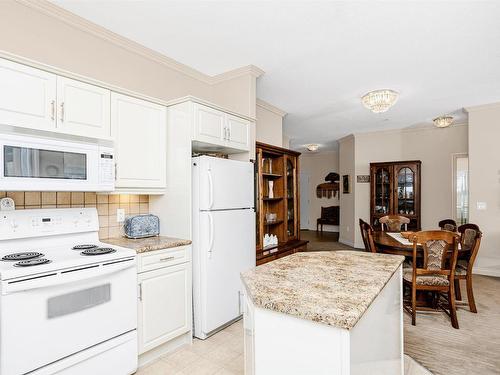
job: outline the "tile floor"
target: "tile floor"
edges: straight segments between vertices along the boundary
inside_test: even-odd
[[[182,348],[175,352],[167,355],[147,366],[140,369],[135,375],[244,375],[243,338],[243,321],[240,320],[213,336],[205,340],[199,340],[195,339],[192,346]],[[405,355],[405,375],[433,375],[409,357]]]

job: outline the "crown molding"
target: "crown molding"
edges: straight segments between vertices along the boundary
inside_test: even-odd
[[[288,113],[271,104],[265,101],[258,98],[256,100],[256,104],[257,106],[265,109],[279,116],[283,117]]]
[[[216,84],[242,76],[249,75],[256,78],[264,74],[263,70],[254,65],[248,65],[243,67],[237,68],[223,73],[210,77],[211,84]]]
[[[337,141],[338,143],[342,143],[346,141],[353,140],[354,140],[354,134],[350,134],[348,135],[338,139]]]
[[[365,132],[353,133],[354,137],[359,138],[367,137],[371,136],[375,134],[386,134],[409,133],[414,133],[428,131],[441,131],[452,130],[455,128],[459,128],[464,126],[468,126],[468,123],[464,122],[465,123],[459,123],[453,124],[448,127],[444,128],[439,128],[433,125],[425,126],[427,127],[407,128],[401,128],[382,130]]]
[[[250,65],[214,76],[210,76],[177,61],[107,29],[62,8],[45,0],[14,0],[19,4],[59,20],[70,26],[93,35],[107,41],[136,54],[177,71],[180,73],[210,85],[212,85],[247,74],[257,77],[265,73],[260,68]]]
[[[496,109],[500,109],[500,102],[494,102],[496,103],[491,103],[482,105],[467,107],[464,108],[466,112],[475,112],[479,111]]]

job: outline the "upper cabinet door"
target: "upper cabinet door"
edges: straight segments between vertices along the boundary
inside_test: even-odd
[[[0,59],[0,124],[46,130],[55,131],[56,79],[56,75],[7,60]]]
[[[115,141],[115,156],[117,161],[116,188],[135,188],[139,189],[156,188],[164,189],[166,185],[166,107],[117,93],[112,93],[111,99],[112,125],[112,134]]]
[[[225,113],[199,104],[194,104],[194,130],[193,134],[195,142],[196,141],[220,145],[224,145],[227,134],[225,123]]]
[[[227,115],[227,130],[228,134],[227,138],[229,142],[228,145],[231,147],[243,150],[249,150],[249,121],[243,119],[232,115]]]
[[[58,130],[64,133],[97,138],[110,138],[110,90],[78,81],[63,77],[57,77],[58,117],[57,126]]]

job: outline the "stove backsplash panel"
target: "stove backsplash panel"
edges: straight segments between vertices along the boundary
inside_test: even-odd
[[[4,197],[9,197],[13,199],[17,209],[63,208],[97,207],[100,227],[99,234],[100,239],[104,239],[118,237],[123,233],[123,223],[116,222],[116,210],[120,208],[125,210],[125,215],[145,214],[149,213],[149,195],[119,194],[97,194],[94,192],[31,192],[4,192],[0,191],[0,199]]]

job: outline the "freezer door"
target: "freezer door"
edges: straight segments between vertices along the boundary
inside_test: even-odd
[[[205,239],[201,241],[200,265],[201,311],[195,311],[195,315],[201,313],[201,332],[207,334],[241,315],[244,288],[240,278],[240,273],[255,267],[255,214],[252,209],[238,210],[207,212],[201,213],[200,222],[200,238]]]
[[[254,170],[253,163],[210,157],[203,156],[194,158],[196,166],[193,167],[198,175],[194,179],[195,189],[195,193],[199,195],[199,210],[213,210],[228,209],[249,208],[254,206]]]

